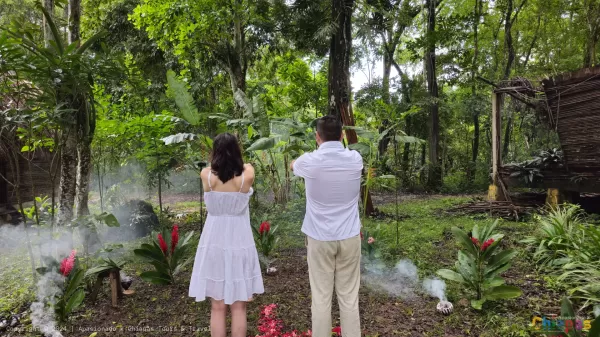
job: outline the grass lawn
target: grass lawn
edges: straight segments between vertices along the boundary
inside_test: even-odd
[[[513,300],[486,303],[481,311],[476,311],[469,306],[467,294],[455,283],[447,282],[447,297],[455,306],[454,313],[444,317],[435,311],[437,299],[423,294],[412,298],[402,298],[362,285],[360,301],[362,326],[366,336],[481,336],[492,337],[531,336],[529,325],[534,314],[559,314],[561,293],[551,280],[537,274],[520,240],[535,231],[535,225],[529,222],[514,222],[502,221],[497,231],[505,234],[505,245],[519,248],[519,256],[513,260],[513,267],[503,275],[508,283],[522,288],[523,296]],[[118,308],[111,308],[108,283],[95,303],[85,302],[85,306],[72,317],[66,336],[89,336],[95,331],[97,336],[209,336],[210,304],[196,302],[187,296],[191,264],[178,278],[178,283],[171,286],[158,286],[145,283],[137,276],[142,272],[153,268],[133,256],[132,251],[141,242],[131,242],[124,247],[124,257],[130,261],[125,268],[126,273],[133,276],[135,294],[125,297]],[[420,278],[432,277],[439,268],[453,268],[458,248],[449,229],[454,226],[469,230],[476,224],[483,224],[494,220],[484,216],[463,216],[446,212],[452,206],[467,201],[468,197],[436,197],[404,199],[398,206],[399,222],[394,221],[395,205],[385,205],[379,209],[390,216],[363,220],[363,225],[369,232],[379,226],[380,230],[376,238],[382,263],[392,266],[401,259],[409,259],[417,266]],[[249,335],[257,335],[259,307],[272,303],[279,304],[278,314],[288,329],[306,330],[310,328],[310,296],[303,235],[300,230],[305,206],[302,200],[291,201],[286,207],[276,205],[253,207],[252,218],[253,225],[266,220],[279,227],[280,243],[274,265],[280,270],[277,276],[264,276],[266,292],[248,304],[248,319]],[[0,275],[0,289],[3,293],[0,309],[11,311],[20,302],[28,300],[19,289],[23,285],[13,280],[21,272],[26,275],[30,267],[25,263],[16,264],[5,270],[3,260],[3,271]],[[180,222],[182,232],[199,229],[198,223]],[[174,211],[191,208],[191,202],[169,204]],[[334,325],[339,324],[336,304],[334,304]],[[18,266],[22,271],[14,271]]]

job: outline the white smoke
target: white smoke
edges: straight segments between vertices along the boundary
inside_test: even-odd
[[[432,278],[434,279],[425,279],[423,282],[423,289],[429,294],[434,297],[436,297],[441,301],[447,301],[445,293],[446,285],[444,281],[437,278]]]
[[[446,300],[445,290],[446,286],[445,282],[436,278],[427,278],[421,284],[418,274],[418,269],[414,263],[407,259],[402,259],[396,264],[394,268],[388,268],[380,261],[374,261],[365,265],[365,271],[362,276],[362,280],[368,287],[386,292],[390,295],[404,299],[413,298],[417,292],[424,292],[441,300]]]
[[[62,295],[62,291],[61,287],[64,282],[64,277],[52,269],[41,277],[37,284],[37,293],[36,295],[37,301],[31,304],[31,321],[34,328],[49,337],[63,337],[63,335],[58,331],[53,307],[56,301],[56,296]]]

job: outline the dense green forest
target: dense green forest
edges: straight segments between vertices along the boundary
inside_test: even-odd
[[[199,143],[186,140],[208,138],[226,130],[236,130],[246,146],[256,148],[273,147],[274,153],[292,156],[303,150],[305,127],[317,117],[329,113],[341,114],[346,125],[356,125],[358,137],[348,137],[381,175],[399,173],[404,189],[449,191],[484,190],[488,184],[491,140],[490,105],[491,82],[499,85],[522,78],[533,82],[552,75],[596,64],[600,6],[594,0],[578,1],[399,1],[331,2],[300,0],[295,2],[255,1],[86,1],[71,3],[46,1],[45,6],[56,27],[56,37],[51,28],[40,29],[47,21],[34,1],[3,1],[0,8],[3,31],[2,93],[12,102],[27,102],[15,110],[27,109],[40,127],[31,136],[37,147],[64,148],[62,155],[67,162],[76,157],[74,148],[81,145],[92,153],[92,165],[103,170],[133,159],[143,164],[152,183],[178,165],[206,160],[206,149]],[[503,103],[503,162],[521,161],[557,145],[556,138],[526,105],[508,98]],[[82,127],[83,136],[56,142],[43,140]],[[161,146],[159,139],[180,133],[170,147]],[[86,167],[89,155],[83,155],[83,171],[94,170]],[[78,54],[74,48],[85,43],[85,53]],[[275,164],[268,158],[264,167]],[[239,90],[245,98],[235,98]],[[77,165],[78,159],[64,165]],[[77,114],[77,125],[70,125]]]

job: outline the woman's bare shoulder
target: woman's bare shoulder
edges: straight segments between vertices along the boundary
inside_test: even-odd
[[[207,178],[210,171],[211,171],[211,167],[207,167],[203,169],[202,170],[200,174],[202,179],[203,178],[206,179]]]
[[[255,173],[255,169],[254,168],[251,164],[247,163],[245,164],[244,165],[244,172],[245,176],[252,177],[254,177]]]

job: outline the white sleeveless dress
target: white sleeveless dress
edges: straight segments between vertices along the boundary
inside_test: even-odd
[[[237,301],[249,301],[254,294],[264,294],[263,280],[250,222],[249,207],[249,200],[253,192],[252,187],[248,193],[236,192],[223,192],[213,191],[210,183],[211,173],[209,171],[208,182],[211,191],[204,192],[204,199],[208,213],[195,258],[188,295],[199,301],[204,301],[207,297],[217,300],[224,300],[225,304],[231,304]],[[242,188],[244,179],[242,172]]]

